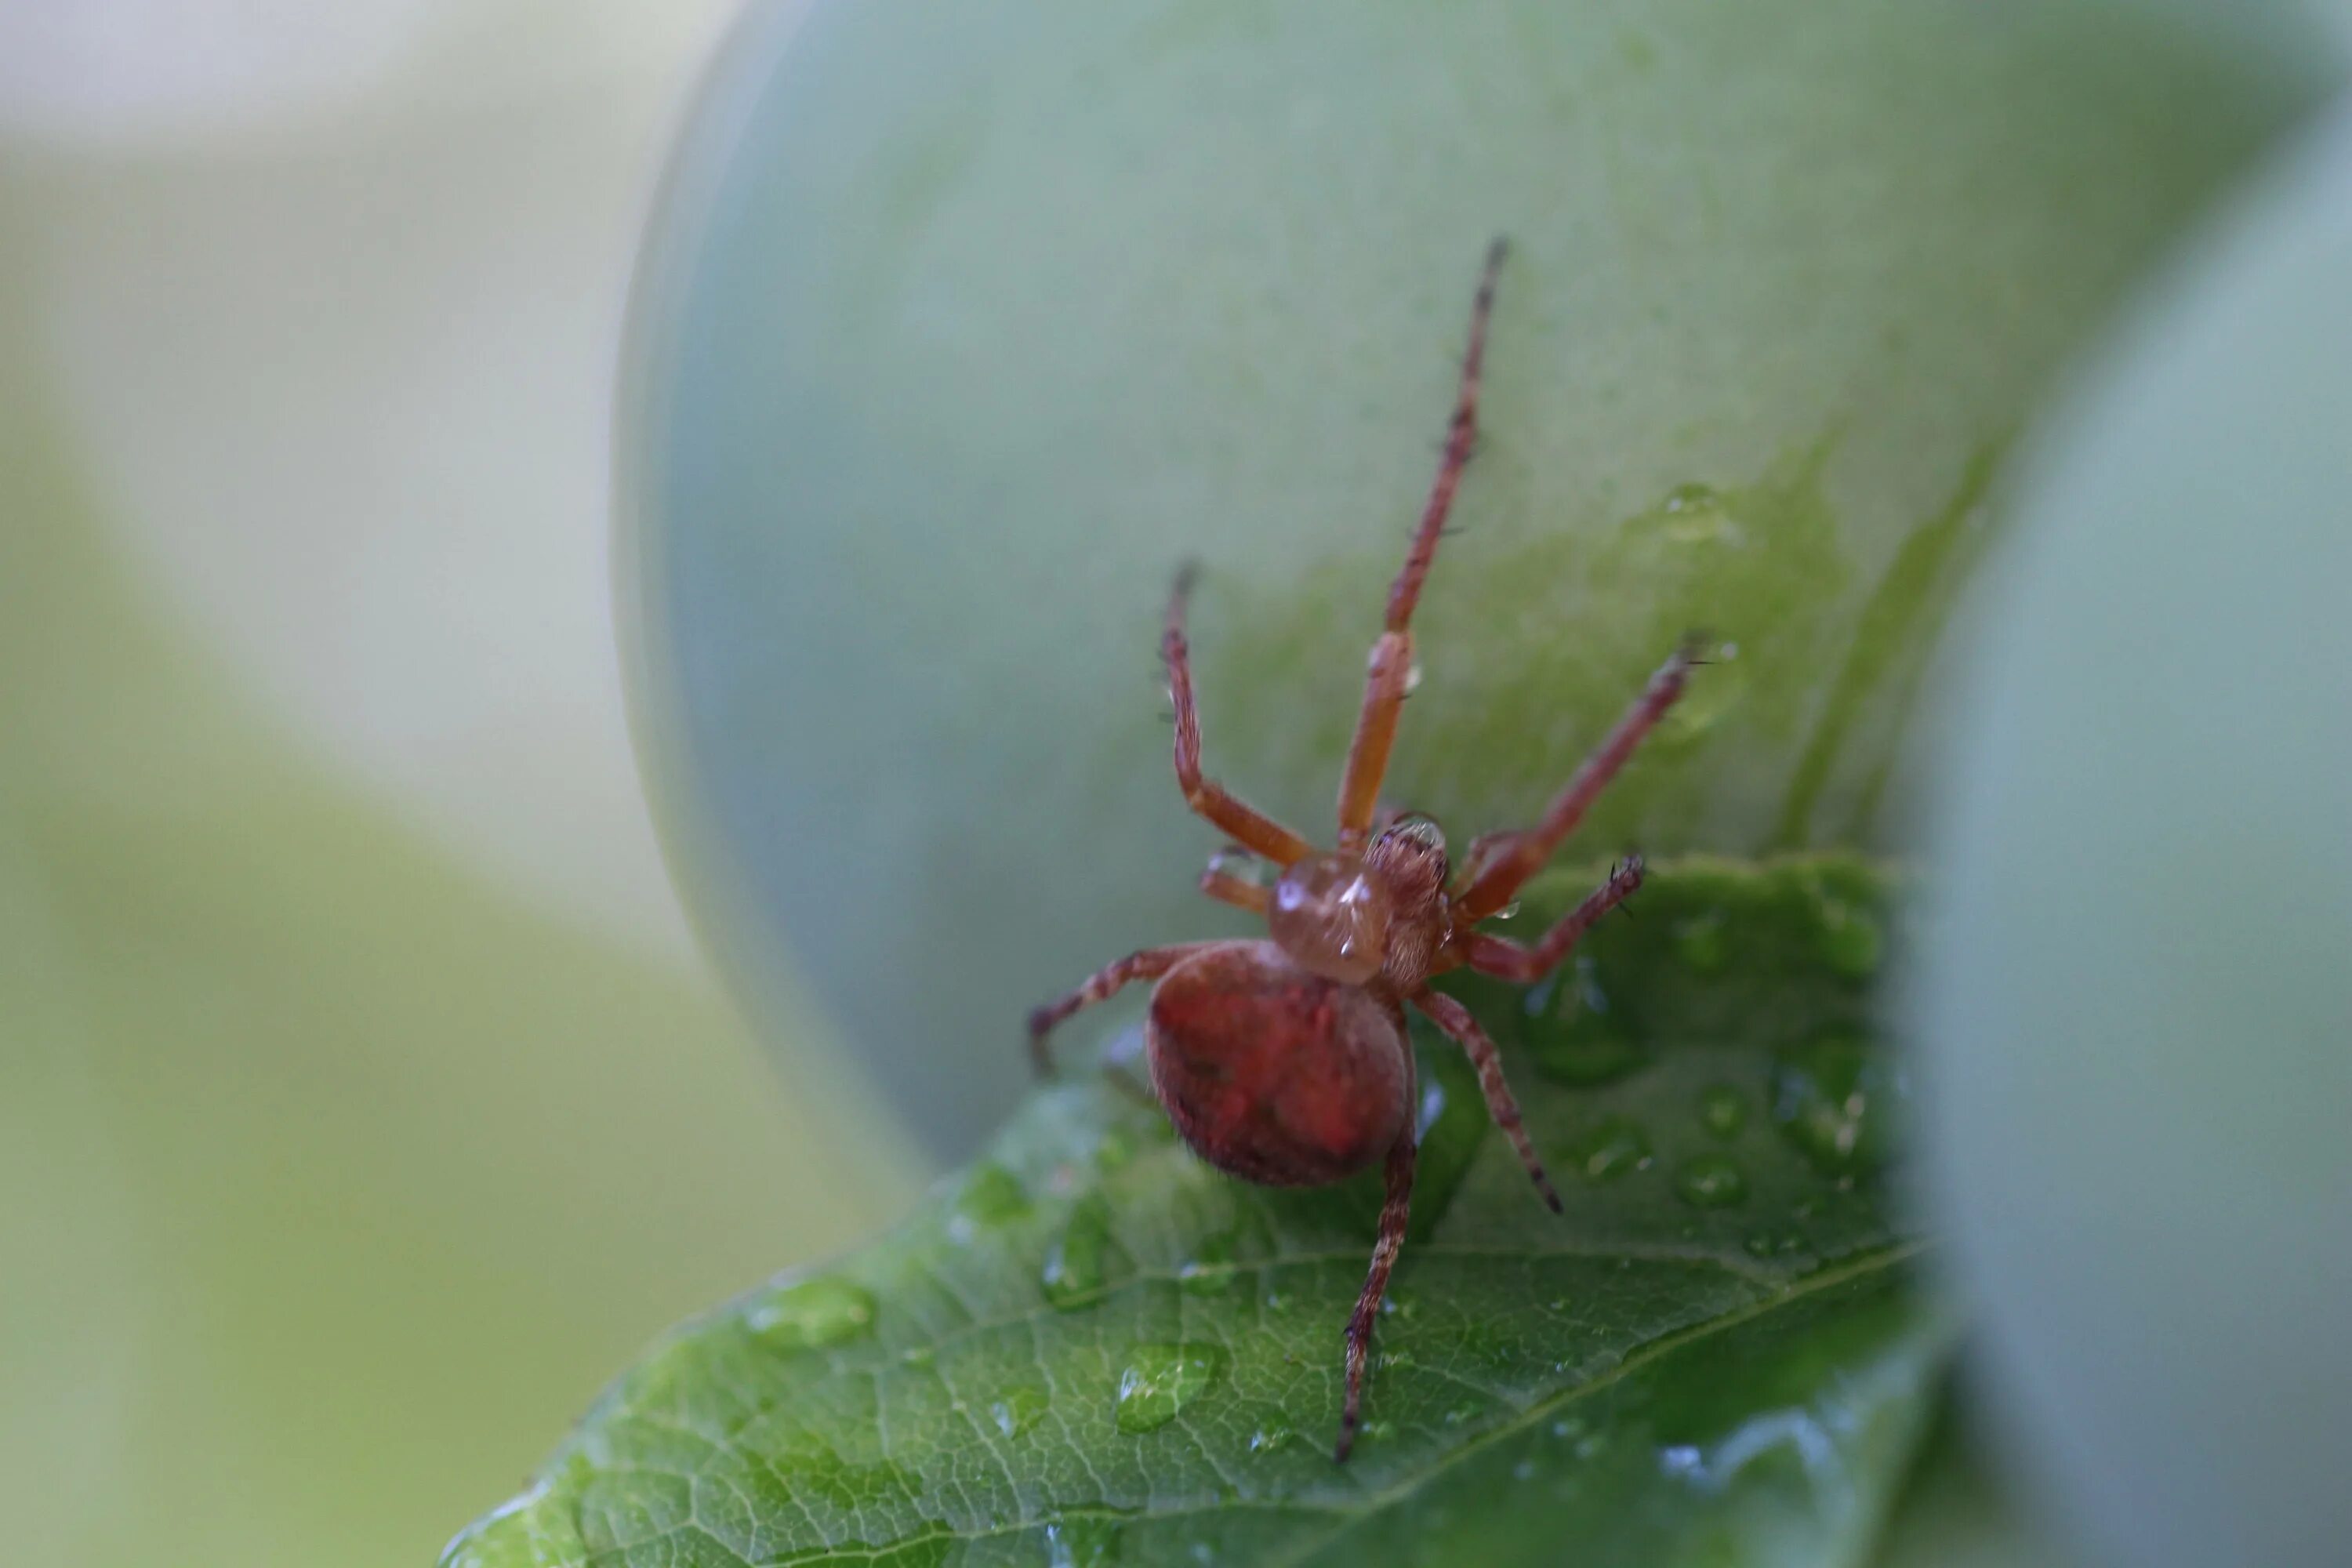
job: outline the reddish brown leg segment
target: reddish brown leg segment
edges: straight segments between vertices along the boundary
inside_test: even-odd
[[[1526,881],[1543,866],[1683,692],[1695,659],[1695,649],[1686,644],[1654,674],[1641,696],[1631,705],[1595,752],[1579,769],[1534,826],[1517,836],[1506,848],[1488,860],[1457,902],[1462,919],[1473,921],[1489,917],[1508,903]]]
[[[1359,1430],[1372,1330],[1406,1234],[1417,1153],[1416,1133],[1410,1119],[1387,1155],[1385,1165],[1385,1196],[1370,1269],[1346,1331],[1345,1393],[1335,1460],[1346,1462]]]
[[[1189,565],[1180,573],[1171,593],[1163,640],[1163,652],[1175,713],[1174,768],[1189,807],[1252,851],[1285,867],[1305,858],[1312,849],[1299,836],[1239,800],[1200,772],[1201,737],[1189,664],[1189,648],[1183,628],[1184,612],[1194,573]]]
[[[1522,1115],[1503,1074],[1497,1048],[1465,1005],[1451,996],[1424,988],[1414,994],[1411,1000],[1465,1050],[1475,1070],[1492,1118],[1509,1139],[1539,1193],[1554,1212],[1563,1212],[1563,1204],[1547,1174],[1525,1129]]]
[[[1033,1065],[1040,1077],[1051,1074],[1052,1063],[1046,1039],[1054,1028],[1078,1011],[1107,999],[1132,981],[1160,978],[1185,959],[1216,942],[1202,942],[1140,950],[1101,969],[1076,989],[1050,1003],[1033,1009],[1028,1019]]]
[[[1467,943],[1466,959],[1475,972],[1523,984],[1532,984],[1557,967],[1585,931],[1639,889],[1646,872],[1642,857],[1633,856],[1614,868],[1605,883],[1568,913],[1530,947],[1488,933],[1474,933]]]
[[[1440,467],[1403,566],[1390,591],[1383,635],[1374,643],[1369,660],[1364,698],[1344,771],[1339,802],[1339,848],[1343,852],[1360,851],[1366,839],[1411,677],[1413,647],[1409,625],[1475,441],[1485,346],[1498,271],[1507,247],[1499,237],[1490,247],[1475,301],[1454,408]]]
[[[1271,903],[1272,889],[1243,879],[1212,868],[1203,871],[1198,884],[1201,891],[1215,900],[1261,915],[1266,912]]]

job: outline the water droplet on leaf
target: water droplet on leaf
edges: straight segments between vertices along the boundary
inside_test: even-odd
[[[1629,1025],[1601,985],[1591,955],[1578,954],[1567,968],[1527,992],[1525,1025],[1521,1032],[1540,1072],[1558,1081],[1583,1088],[1616,1080],[1642,1064],[1645,1057]]]
[[[1884,952],[1885,938],[1877,917],[1868,909],[1824,893],[1818,901],[1815,947],[1823,962],[1835,972],[1852,980],[1868,979],[1878,971]]]
[[[1702,1094],[1699,1104],[1699,1118],[1702,1125],[1710,1135],[1726,1142],[1736,1137],[1744,1126],[1747,1111],[1746,1100],[1739,1091],[1727,1084],[1708,1087]]]
[[[1660,537],[1671,543],[1690,548],[1740,549],[1746,542],[1745,532],[1730,508],[1727,498],[1713,487],[1697,481],[1675,486],[1647,521],[1653,521]]]
[[[1612,1113],[1599,1120],[1570,1147],[1570,1155],[1575,1167],[1587,1180],[1597,1183],[1612,1181],[1632,1172],[1645,1168],[1652,1161],[1652,1148],[1645,1130],[1627,1117]]]
[[[1897,1154],[1902,1120],[1908,1114],[1908,1082],[1902,1070],[1859,1036],[1833,1032],[1780,1053],[1773,1072],[1773,1116],[1784,1134],[1822,1174],[1843,1178],[1877,1170]]]
[[[987,1406],[990,1419],[1003,1436],[1008,1438],[1017,1437],[1027,1432],[1044,1414],[1047,1406],[1046,1396],[1042,1389],[1025,1385],[1017,1385],[1003,1392]]]
[[[967,1243],[982,1231],[1009,1223],[1030,1212],[1029,1197],[1016,1177],[1003,1166],[985,1162],[974,1167],[964,1181],[950,1209],[948,1226],[950,1237],[960,1244]]]
[[[1677,959],[1695,973],[1710,975],[1722,972],[1731,956],[1726,918],[1719,912],[1711,912],[1678,921],[1674,929],[1674,947]]]
[[[1231,1289],[1237,1276],[1234,1266],[1237,1251],[1235,1237],[1232,1232],[1222,1232],[1202,1240],[1178,1269],[1179,1289],[1190,1295],[1219,1294]]]
[[[1247,1446],[1253,1454],[1267,1454],[1280,1451],[1289,1447],[1295,1440],[1295,1432],[1286,1426],[1276,1425],[1258,1428],[1252,1433]]]
[[[1117,1520],[1079,1515],[1062,1519],[1047,1525],[1045,1531],[1046,1568],[1102,1568],[1118,1560],[1122,1524]]]
[[[1224,1352],[1215,1346],[1195,1343],[1148,1343],[1136,1346],[1120,1373],[1116,1396],[1116,1423],[1119,1431],[1131,1435],[1148,1433],[1166,1425],[1210,1386],[1224,1362]]]
[[[1722,1155],[1703,1155],[1685,1163],[1676,1175],[1676,1190],[1685,1201],[1700,1208],[1716,1208],[1735,1205],[1745,1201],[1748,1188],[1745,1176],[1737,1163]]]
[[[1040,1280],[1048,1301],[1058,1310],[1074,1310],[1097,1300],[1106,1283],[1109,1244],[1109,1215],[1106,1205],[1089,1199],[1074,1209],[1061,1235],[1047,1248]]]
[[[791,1285],[755,1303],[747,1310],[747,1325],[765,1342],[776,1348],[794,1351],[826,1347],[848,1342],[871,1331],[877,1313],[876,1298],[861,1287],[836,1277],[819,1277]]]

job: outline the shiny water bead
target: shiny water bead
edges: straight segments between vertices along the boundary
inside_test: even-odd
[[[1358,858],[1328,854],[1307,858],[1288,868],[1276,884],[1267,919],[1272,936],[1302,967],[1346,984],[1360,984],[1381,971],[1393,902],[1386,887]]]

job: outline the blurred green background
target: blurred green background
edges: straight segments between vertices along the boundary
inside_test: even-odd
[[[362,7],[241,42],[224,10],[206,54],[162,20],[110,56],[65,20],[48,41],[0,26],[0,1510],[11,1563],[415,1564],[519,1481],[614,1370],[665,1325],[783,1266],[853,1242],[904,1205],[915,1175],[895,1140],[812,1065],[826,1043],[814,1023],[757,1044],[695,957],[645,827],[612,669],[602,489],[610,352],[642,199],[673,107],[724,9],[425,5]],[[366,70],[324,51],[359,33]]]

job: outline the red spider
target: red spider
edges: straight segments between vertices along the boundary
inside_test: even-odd
[[[1644,867],[1634,856],[1530,947],[1479,931],[1545,863],[1682,691],[1695,660],[1689,645],[1671,658],[1530,829],[1477,838],[1454,877],[1438,825],[1415,814],[1376,818],[1376,803],[1414,664],[1410,623],[1473,442],[1485,339],[1504,242],[1496,240],[1486,260],[1444,456],[1370,657],[1365,693],[1339,794],[1337,849],[1325,853],[1203,776],[1183,616],[1192,572],[1178,575],[1162,644],[1175,711],[1174,768],[1189,806],[1281,872],[1270,889],[1210,866],[1199,884],[1211,898],[1265,915],[1270,940],[1216,941],[1144,949],[1107,966],[1075,991],[1029,1016],[1038,1070],[1049,1069],[1045,1037],[1058,1023],[1136,980],[1154,980],[1145,1037],[1152,1087],[1183,1140],[1213,1167],[1249,1181],[1279,1187],[1327,1184],[1385,1160],[1385,1199],[1368,1276],[1345,1331],[1345,1396],[1335,1458],[1346,1460],[1358,1430],[1372,1325],[1405,1234],[1416,1154],[1414,1070],[1403,1011],[1409,1002],[1460,1045],[1475,1066],[1488,1108],[1553,1210],[1562,1206],[1528,1139],[1493,1043],[1461,1003],[1429,988],[1431,976],[1459,966],[1527,984],[1557,967],[1583,932],[1640,887]]]

